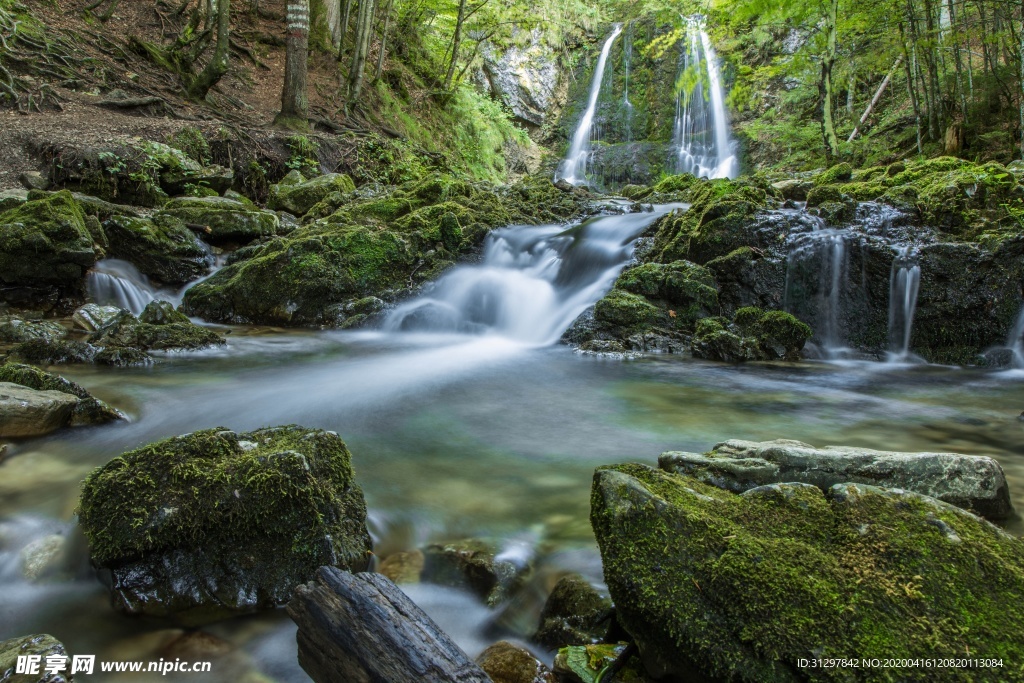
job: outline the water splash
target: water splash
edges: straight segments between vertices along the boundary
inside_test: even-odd
[[[704,18],[699,16],[685,18],[686,30],[677,83],[676,108],[673,136],[673,143],[676,150],[674,164],[676,173],[690,173],[711,178],[734,178],[738,173],[738,162],[730,132],[730,124],[725,106],[718,59],[705,28]]]
[[[913,322],[920,283],[921,270],[917,258],[916,250],[911,246],[905,246],[898,249],[897,254],[893,261],[890,282],[890,298],[888,323],[890,347],[889,362],[904,362],[908,360],[919,360],[909,351],[911,339]]]
[[[492,232],[488,238],[482,263],[457,267],[436,282],[430,292],[397,308],[385,319],[386,330],[492,335],[536,346],[552,345],[576,318],[608,290],[633,253],[633,242],[645,228],[670,210],[684,205],[663,205],[650,212],[599,217],[571,228],[559,225],[509,227]]]
[[[617,23],[605,42],[594,70],[588,101],[588,105],[575,131],[567,154],[557,169],[554,179],[556,181],[563,179],[572,184],[579,184],[586,181],[587,162],[590,156],[590,146],[596,109],[605,71],[608,55],[615,40],[622,31],[622,25]]]
[[[97,262],[87,275],[87,291],[91,300],[97,304],[115,306],[128,310],[137,315],[141,313],[147,304],[155,300],[157,290],[143,274],[132,264],[126,261],[117,259],[105,259]]]
[[[1024,369],[1024,308],[1022,308],[1013,328],[1011,329],[1006,342],[1006,347],[1011,351],[1013,358],[1013,367]]]

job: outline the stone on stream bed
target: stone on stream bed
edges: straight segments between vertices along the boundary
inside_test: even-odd
[[[0,681],[7,683],[73,683],[73,676],[69,673],[71,660],[63,644],[52,636],[45,634],[37,634],[0,641]],[[15,673],[19,656],[39,656],[38,674],[23,674]],[[49,656],[61,657],[68,665],[62,672],[56,673],[45,672],[46,660]]]
[[[90,474],[83,487],[78,517],[89,543],[92,561],[111,590],[114,607],[125,613],[172,617],[185,624],[199,624],[285,604],[296,586],[311,579],[318,567],[329,565],[360,571],[368,567],[371,544],[365,524],[366,508],[361,489],[354,483],[350,452],[336,433],[288,426],[239,434],[223,429],[211,429],[171,438],[123,454]]]
[[[423,551],[425,560],[421,577],[424,582],[465,588],[475,593],[491,606],[497,605],[511,597],[526,581],[531,568],[500,558],[497,547],[480,539],[466,539],[445,543],[429,544]]]
[[[69,424],[73,410],[79,401],[77,397],[58,391],[40,391],[7,382],[0,382],[0,437],[29,437],[45,435]]]
[[[1024,662],[1024,613],[1014,607],[1024,598],[1024,543],[969,512],[920,494],[849,483],[838,484],[825,491],[803,483],[770,484],[735,494],[684,476],[638,464],[599,467],[592,487],[591,517],[618,623],[634,638],[648,674],[671,680],[726,680],[752,683],[815,680],[891,680],[886,670],[817,670],[800,662],[829,657],[904,658],[982,657]],[[900,681],[963,680],[958,670],[903,668]],[[1024,680],[1019,668],[976,670],[976,680]]]
[[[67,330],[57,322],[42,320],[26,320],[16,316],[0,316],[0,342],[17,343],[35,340],[54,341],[64,338],[67,334]]]
[[[478,657],[476,661],[494,683],[554,683],[555,679],[548,667],[530,652],[524,648],[507,641],[500,641],[486,648]]]
[[[225,344],[225,339],[212,330],[192,323],[187,316],[175,310],[169,302],[154,301],[149,303],[137,319],[129,311],[124,311],[90,336],[90,343],[105,347],[126,347],[144,350],[196,350]]]
[[[705,483],[738,493],[760,486],[782,482],[803,482],[827,491],[834,485],[847,482],[903,489],[930,496],[990,519],[1004,520],[1013,512],[1006,480],[1000,464],[990,457],[945,453],[901,453],[850,447],[830,446],[820,449],[799,441],[783,440],[760,442],[730,440],[718,444],[708,453],[665,452],[659,457],[659,466],[664,470],[693,477]]]
[[[79,385],[58,375],[44,371],[30,365],[9,362],[0,366],[0,382],[11,383],[39,391],[55,391],[77,397],[77,401],[70,416],[70,426],[99,424],[124,419],[123,415],[106,404],[92,396],[88,391]]]
[[[547,648],[554,650],[572,645],[587,645],[602,642],[608,635],[612,610],[612,602],[596,589],[582,575],[572,574],[561,578],[553,589],[542,610],[538,629],[533,639]]]

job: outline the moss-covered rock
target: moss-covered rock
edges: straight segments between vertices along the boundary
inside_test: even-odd
[[[108,242],[107,255],[129,261],[147,276],[161,283],[172,285],[182,285],[203,275],[209,268],[209,256],[192,231],[188,229],[183,221],[170,213],[159,213],[151,218],[124,216],[114,216],[102,224]]]
[[[103,402],[97,399],[81,386],[56,374],[47,372],[30,365],[8,362],[0,366],[0,382],[8,382],[41,391],[56,391],[75,396],[79,399],[71,414],[71,425],[79,425],[100,424],[125,418],[121,414]]]
[[[280,220],[274,212],[258,210],[241,201],[224,197],[187,197],[172,200],[166,203],[162,210],[153,219],[170,216],[189,226],[195,226],[202,231],[210,243],[239,243],[244,244],[259,238],[277,235],[281,226]]]
[[[149,303],[138,319],[126,310],[114,320],[88,337],[91,344],[103,347],[129,347],[145,351],[196,350],[225,344],[225,339],[211,329],[194,324],[185,315],[174,310],[172,306],[166,302],[153,301]]]
[[[718,311],[717,289],[714,278],[708,269],[686,261],[676,261],[668,264],[647,263],[628,270],[616,281],[616,288],[651,299],[663,302],[671,309],[673,326],[691,329],[698,319]]]
[[[649,302],[645,297],[618,289],[613,289],[610,293],[596,303],[594,313],[595,320],[607,326],[615,328],[621,328],[627,331],[635,331],[640,327],[654,323],[661,316],[658,308]]]
[[[48,341],[41,339],[37,339],[20,343],[11,348],[10,355],[12,359],[35,365],[48,365],[86,363],[92,362],[98,351],[96,347],[84,342],[69,339],[53,341]]]
[[[52,673],[46,671],[47,657],[59,657],[58,661],[70,662],[70,656],[62,643],[52,636],[44,634],[37,634],[0,641],[0,670],[11,683],[73,683],[73,677],[69,674],[70,666],[64,672]],[[36,675],[8,673],[16,671],[19,657],[38,656],[39,673]]]
[[[691,343],[691,351],[695,357],[728,362],[741,362],[747,360],[799,360],[804,344],[812,335],[812,329],[788,313],[776,310],[764,311],[755,307],[745,307],[737,310],[731,324],[724,318],[705,318],[699,322]]]
[[[743,181],[701,179],[691,184],[686,191],[686,198],[691,204],[689,209],[670,213],[658,222],[651,260],[666,263],[678,260],[687,260],[701,264],[745,246],[758,247],[778,247],[781,243],[781,236],[754,220],[759,210],[769,206],[768,194],[764,189]]]
[[[851,180],[853,174],[853,170],[850,164],[846,162],[841,162],[830,167],[824,171],[813,177],[813,184],[816,186],[828,185],[839,182],[845,182]]]
[[[713,275],[718,288],[718,300],[723,312],[731,314],[741,307],[754,306],[765,309],[781,309],[784,302],[786,279],[786,264],[783,259],[770,257],[765,252],[748,247],[742,247],[726,255],[709,261],[705,266]]]
[[[599,468],[593,481],[591,517],[619,623],[635,638],[647,672],[657,677],[725,679],[754,682],[818,680],[889,681],[893,671],[879,668],[818,670],[800,662],[832,657],[897,658],[989,657],[1018,662],[1024,655],[1024,614],[1009,608],[1024,596],[1024,544],[973,515],[918,494],[848,484],[835,486],[826,494],[811,484],[774,484],[736,495],[688,478],[637,464]],[[900,681],[961,680],[958,672],[908,667],[899,669]],[[1020,673],[1004,668],[971,670],[975,680],[1022,680]]]
[[[210,429],[161,441],[121,455],[89,475],[84,484],[78,518],[89,542],[92,561],[108,579],[115,607],[127,613],[174,617],[184,623],[197,624],[287,603],[295,586],[310,580],[317,568],[326,564],[361,572],[369,565],[370,539],[365,526],[366,509],[361,490],[354,482],[350,451],[335,433],[289,426],[238,434],[221,429]]]
[[[268,209],[286,211],[296,216],[303,216],[314,206],[333,193],[345,194],[354,192],[355,186],[351,178],[344,174],[333,173],[324,175],[308,180],[301,179],[298,183],[293,175],[289,177],[288,182],[284,182],[271,186],[268,202]]]
[[[583,577],[577,574],[570,574],[559,580],[546,601],[541,613],[538,629],[533,639],[545,647],[553,650],[572,645],[587,645],[603,642],[609,633],[612,604],[609,598],[598,591]]]
[[[0,316],[0,342],[13,343],[19,343],[32,340],[54,341],[67,337],[67,330],[57,322],[44,320],[26,320],[16,316]]]
[[[476,661],[488,676],[493,683],[554,683],[555,679],[547,666],[536,658],[529,650],[507,641],[499,641],[482,652]]]
[[[571,683],[599,683],[603,680],[607,680],[607,672],[612,665],[621,658],[628,656],[628,660],[612,680],[617,680],[623,683],[650,683],[651,679],[645,674],[641,661],[635,654],[631,656],[627,655],[627,643],[594,644],[565,647],[559,650],[555,658],[553,670],[559,680]]]
[[[84,214],[70,192],[63,191],[18,206],[0,215],[0,280],[3,284],[0,293],[6,300],[19,301],[18,292],[10,290],[27,290],[39,297],[53,295],[75,299],[82,296],[84,288],[84,274],[97,260],[92,236],[86,227]]]

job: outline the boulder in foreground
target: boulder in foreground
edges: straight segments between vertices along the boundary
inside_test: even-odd
[[[63,644],[52,636],[44,634],[37,634],[0,641],[0,679],[6,683],[72,683],[73,678],[70,672],[70,660]],[[15,674],[18,656],[37,656],[41,658],[38,674]],[[61,673],[49,673],[45,672],[46,658],[52,656],[65,657],[68,665]]]
[[[857,484],[839,484],[824,492],[809,484],[785,483],[753,488],[741,494],[724,491],[691,478],[632,463],[597,469],[593,485],[591,516],[618,622],[634,637],[648,674],[670,680],[727,680],[753,683],[816,680],[892,680],[892,669],[811,669],[805,662],[820,658],[1001,658],[1005,664],[1024,661],[1024,614],[1016,607],[1024,597],[1024,543],[966,511],[918,494]],[[901,668],[897,674],[902,681],[966,680],[959,669]],[[1024,680],[1019,669],[971,669],[973,681]]]
[[[267,609],[288,602],[295,586],[309,580],[323,564],[361,570],[368,566],[371,544],[365,525],[366,510],[362,492],[354,482],[350,454],[343,441],[333,432],[286,426],[239,434],[223,429],[205,430],[161,441],[123,454],[95,471],[85,480],[78,518],[90,544],[92,561],[111,590],[115,608],[128,613],[174,617],[184,624],[200,624],[233,615]]]

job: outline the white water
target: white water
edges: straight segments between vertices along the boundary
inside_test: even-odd
[[[555,343],[574,320],[608,290],[631,256],[636,237],[660,216],[683,205],[663,205],[650,212],[599,217],[572,228],[559,225],[509,227],[493,232],[488,238],[482,263],[457,267],[437,281],[428,293],[397,308],[389,314],[384,324],[386,330],[443,333],[466,333],[500,337],[531,346],[545,346]]]
[[[140,314],[148,303],[156,299],[156,290],[150,283],[147,277],[140,273],[136,267],[129,262],[117,259],[107,259],[97,262],[87,275],[87,291],[91,300],[100,305],[116,306],[130,311],[136,315]]]
[[[680,79],[685,79],[693,85],[688,92],[681,88],[676,96],[676,112],[673,139],[676,150],[675,171],[679,173],[691,173],[699,177],[720,178],[734,178],[738,173],[738,162],[730,132],[730,124],[724,101],[720,70],[716,54],[704,27],[704,18],[690,16],[686,21],[686,37],[681,60]]]
[[[916,261],[916,252],[911,246],[900,248],[893,262],[890,283],[889,327],[890,353],[887,359],[891,362],[899,362],[916,359],[909,351],[914,316],[920,283],[920,266]]]
[[[606,40],[604,44],[594,71],[589,94],[588,105],[574,133],[568,152],[556,171],[554,181],[564,179],[573,185],[585,182],[587,162],[590,152],[591,133],[594,126],[594,119],[608,55],[615,40],[622,31],[622,24],[616,24],[612,32]]]
[[[1024,308],[1022,308],[1014,326],[1008,336],[1006,343],[1006,347],[1010,349],[1013,355],[1013,367],[1024,369]]]

